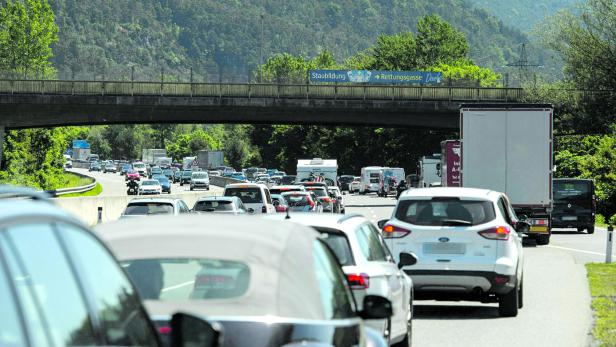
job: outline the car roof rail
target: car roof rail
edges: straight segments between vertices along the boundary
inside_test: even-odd
[[[350,219],[360,217],[364,217],[362,214],[358,213],[349,213],[351,214],[346,214],[340,218],[339,218],[337,223],[340,224]]]
[[[48,193],[43,191],[39,191],[32,188],[15,186],[9,185],[0,185],[0,199],[17,198],[29,198],[33,200],[41,200],[46,201],[50,199],[51,195]]]

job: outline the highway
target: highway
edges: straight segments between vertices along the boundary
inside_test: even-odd
[[[554,234],[549,246],[541,246],[529,245],[525,247],[524,287],[525,305],[516,318],[499,318],[497,304],[484,304],[469,302],[453,302],[415,301],[415,311],[413,346],[418,347],[443,346],[470,347],[499,345],[504,346],[545,346],[574,347],[591,345],[590,331],[592,322],[592,314],[590,306],[590,296],[583,263],[605,261],[606,230],[597,228],[595,234],[591,235],[560,231]],[[379,219],[389,219],[396,201],[392,198],[379,198],[374,195],[346,195],[347,213],[361,213],[376,223]]]

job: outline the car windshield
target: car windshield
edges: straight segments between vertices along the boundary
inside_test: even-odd
[[[352,181],[353,181],[353,176],[341,176],[339,180],[340,180],[340,182],[344,183],[348,183]]]
[[[145,164],[133,164],[133,167],[136,169],[141,169],[145,168]]]
[[[218,200],[216,201],[198,201],[195,205],[194,210],[197,211],[213,212],[214,211],[233,211],[233,205],[232,201],[222,200]]]
[[[322,238],[325,242],[330,248],[336,256],[339,262],[343,266],[351,266],[355,264],[350,245],[347,237],[343,233],[339,232],[333,232],[330,229],[324,228],[315,227],[316,230],[321,233]]]
[[[143,259],[121,262],[122,266],[134,283],[141,298],[150,300],[173,301],[224,299],[236,298],[246,293],[250,285],[251,277],[250,268],[243,262],[229,261],[201,258],[167,258],[165,259]]]
[[[164,184],[168,184],[169,182],[168,178],[164,176],[157,176],[159,177],[154,177],[154,179],[156,179],[159,183]]]
[[[379,183],[379,173],[370,173],[369,178],[370,176],[370,183]]]
[[[163,171],[159,168],[153,168],[150,170],[154,173],[160,173]]]
[[[327,197],[327,193],[324,188],[320,188],[310,187],[306,190],[314,192],[317,197]]]
[[[462,200],[455,198],[450,198],[446,199],[416,200],[404,200],[400,201],[395,213],[396,218],[401,221],[417,225],[432,226],[469,226],[483,224],[495,219],[495,212],[492,202],[488,201],[478,201]]]
[[[169,214],[173,214],[174,211],[172,203],[150,202],[135,202],[129,204],[126,209],[124,213],[126,215],[146,215]]]
[[[282,195],[283,197],[286,201],[289,206],[302,206],[309,205],[308,195],[304,194],[295,194],[291,193],[289,194],[284,194]]]
[[[199,172],[201,173],[194,173],[192,174],[192,178],[199,179],[203,179],[208,178],[208,174],[204,172]]]
[[[171,170],[164,170],[163,174],[166,176],[168,176],[173,175],[173,171]]]
[[[225,196],[234,196],[239,197],[242,202],[246,204],[257,203],[262,203],[263,201],[261,194],[260,188],[255,188],[257,187],[252,188],[244,187],[246,188],[241,188],[229,188],[225,189]]]
[[[150,180],[148,181],[144,181],[142,184],[142,185],[147,186],[152,186],[159,185],[159,182],[155,180]]]
[[[192,175],[192,171],[184,171],[182,174],[183,177],[191,177]]]
[[[591,185],[591,181],[554,181],[554,198],[556,202],[564,202],[571,201],[588,200],[592,199]]]

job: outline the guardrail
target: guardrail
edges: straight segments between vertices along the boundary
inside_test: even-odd
[[[92,183],[84,186],[65,188],[58,189],[54,190],[50,190],[46,191],[46,192],[54,197],[75,193],[82,193],[94,189],[97,183],[96,179],[92,177],[75,172],[70,173],[82,177],[92,179],[93,181]]]
[[[314,84],[273,84],[207,83],[156,82],[116,81],[80,81],[58,80],[12,80],[0,79],[0,94],[74,95],[127,96],[205,97],[232,98],[269,98],[365,100],[470,101],[520,101],[525,94],[523,88],[477,87],[447,86],[366,85]]]

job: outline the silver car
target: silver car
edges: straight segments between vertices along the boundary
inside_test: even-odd
[[[156,215],[177,215],[191,212],[190,210],[184,201],[180,199],[166,198],[149,198],[145,199],[134,199],[130,201],[122,214],[121,218],[126,218],[147,216]]]
[[[336,255],[347,278],[356,299],[359,304],[366,295],[375,295],[385,297],[392,302],[394,309],[394,315],[388,320],[367,320],[366,325],[378,331],[389,341],[392,346],[406,347],[410,345],[412,332],[413,292],[413,283],[410,277],[403,272],[395,262],[379,231],[369,220],[358,214],[350,214],[345,216],[328,214],[313,215],[309,214],[292,214],[289,221],[312,227],[321,233],[323,239]],[[407,265],[412,265],[417,261],[413,254],[404,254],[401,259]],[[274,215],[264,218],[271,219],[284,219]]]
[[[218,197],[204,197],[197,200],[192,210],[195,213],[213,213],[232,214],[237,215],[249,213],[254,213],[254,210],[246,208],[241,200],[237,197],[230,197],[220,196]]]

